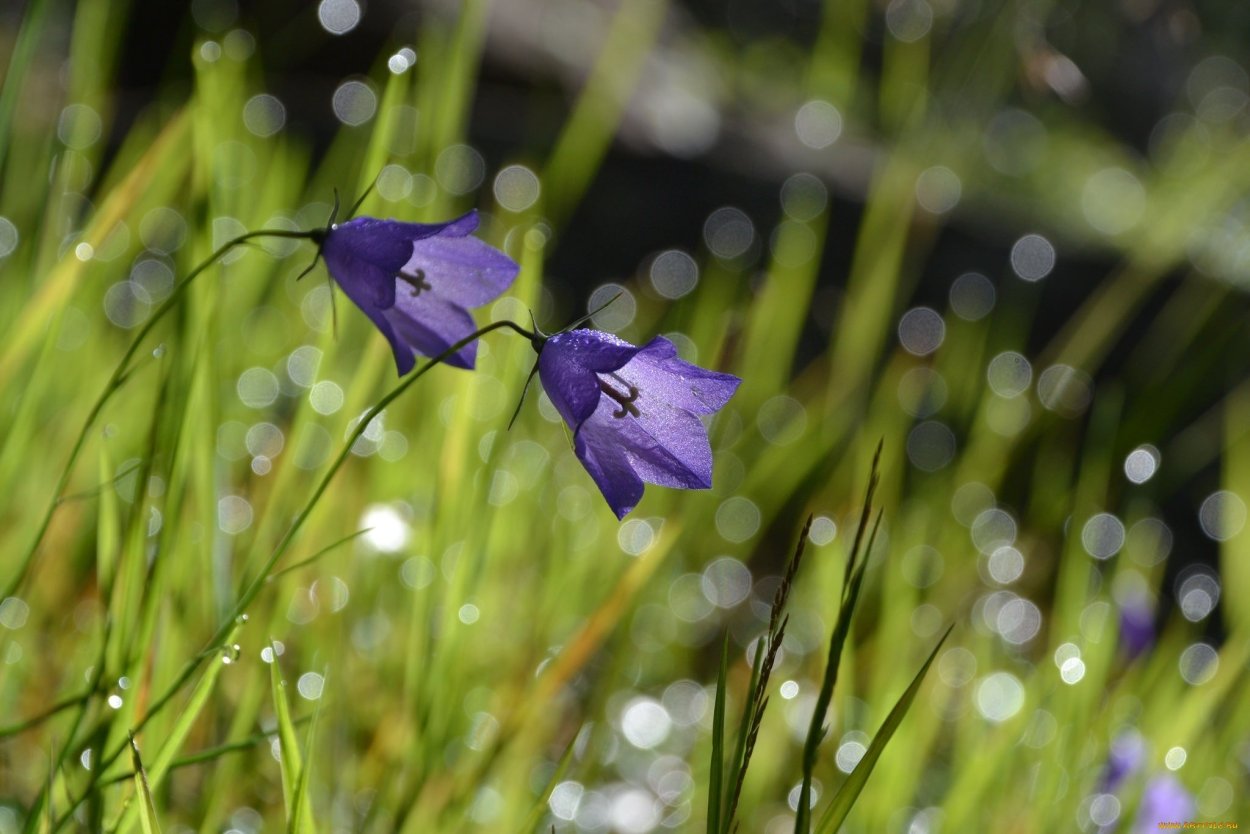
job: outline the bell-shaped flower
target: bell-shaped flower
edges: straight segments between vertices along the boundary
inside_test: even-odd
[[[478,329],[468,309],[491,302],[507,289],[519,272],[518,265],[503,253],[470,235],[478,226],[478,214],[474,211],[454,220],[437,224],[421,224],[362,217],[329,227],[318,240],[329,273],[349,298],[367,315],[390,344],[401,377],[413,368],[416,354],[435,357]],[[445,360],[448,364],[469,369],[474,366],[477,342],[469,343]]]
[[[673,343],[660,336],[640,348],[604,332],[582,329],[552,335],[542,346],[537,367],[544,390],[573,432],[574,451],[619,519],[635,508],[643,494],[643,482],[685,489],[707,489],[712,484],[712,456],[706,428],[699,416],[714,413],[726,404],[742,380],[734,376],[706,370],[679,359]]]

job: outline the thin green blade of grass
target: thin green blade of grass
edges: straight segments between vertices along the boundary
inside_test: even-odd
[[[28,474],[28,461],[26,454],[38,435],[43,420],[44,396],[47,388],[37,381],[42,377],[55,372],[57,358],[56,339],[51,336],[59,324],[62,312],[55,313],[57,319],[49,328],[49,333],[40,346],[24,378],[11,384],[15,394],[20,390],[15,407],[10,414],[4,416],[4,423],[0,431],[4,439],[0,446],[0,482],[6,490],[15,489]]]
[[[840,787],[822,816],[817,828],[818,834],[830,834],[840,828],[863,789],[884,749],[908,713],[931,665],[953,628],[951,624],[937,642],[908,687],[900,697],[879,729],[859,763]]]
[[[309,757],[301,768],[294,798],[294,814],[288,829],[289,834],[297,834],[302,831],[315,832],[315,821],[311,813],[311,805],[308,793],[313,759],[311,755],[323,701],[319,698],[310,723],[305,741],[305,750],[309,752]],[[279,666],[276,652],[270,668],[275,669]],[[290,722],[289,709],[287,719],[290,724],[290,732],[294,734],[294,723]],[[280,732],[286,733],[285,728],[280,727]]]
[[[206,651],[186,662],[173,681],[154,699],[148,712],[135,728],[140,729],[155,715],[165,708],[189,680],[206,657],[231,643],[245,611],[265,585],[267,578],[289,547],[327,490],[330,482],[348,458],[352,447],[375,417],[434,367],[469,343],[489,333],[514,324],[509,321],[499,321],[481,328],[454,344],[409,375],[366,412],[346,439],[344,445],[325,471],[308,499],[257,575],[247,581],[233,609],[210,640]],[[104,755],[78,802],[96,788],[101,774],[123,754],[125,747],[119,745]],[[238,242],[257,233],[249,233],[225,244],[213,257],[218,257]],[[69,821],[72,809],[57,820],[57,828]]]
[[[566,748],[555,770],[537,799],[519,830],[524,833],[537,831],[544,815],[550,797],[555,787],[562,781],[570,766],[573,758],[578,733],[575,733]]]
[[[712,746],[709,776],[707,827],[708,834],[718,834],[722,831],[721,820],[724,774],[724,741],[729,638],[727,633],[723,641],[714,708],[712,734]]]
[[[275,710],[279,732],[281,779],[288,831],[293,832],[300,830],[296,827],[301,817],[311,820],[311,814],[300,807],[307,804],[307,798],[300,788],[304,766],[286,692],[286,685],[279,668],[278,649],[271,644],[272,658],[270,665],[270,676]]]
[[[49,529],[90,431],[106,404],[131,376],[133,359],[147,336],[168,312],[179,304],[182,295],[195,279],[236,246],[254,238],[266,236],[287,237],[300,237],[300,234],[284,230],[259,230],[246,233],[226,242],[190,272],[138,330],[101,392],[97,397],[73,443],[67,459],[29,545],[20,559],[15,573],[8,581],[0,596],[6,598],[15,594],[23,585],[34,563],[42,542]]]
[[[127,477],[139,470],[140,461],[131,461],[113,474],[109,479],[93,487],[74,493],[63,496],[60,500],[62,504],[89,500],[102,497],[106,490],[114,488],[123,483]],[[102,457],[102,470],[106,468],[107,459]]]
[[[145,647],[153,645],[151,638],[156,625],[158,611],[164,598],[164,560],[148,561],[149,501],[151,511],[161,512],[160,500],[150,495],[149,490],[152,463],[162,452],[161,443],[168,413],[161,405],[168,395],[171,377],[167,366],[160,368],[161,376],[144,447],[140,453],[140,462],[134,475],[133,504],[120,539],[121,545],[118,562],[114,570],[115,585],[109,612],[116,622],[112,650],[105,656],[109,669],[132,669],[139,663]],[[131,704],[119,717],[126,722],[133,708]],[[110,741],[120,741],[115,731]]]
[[[268,732],[257,733],[238,741],[220,745],[181,757],[172,762],[167,770],[171,771],[211,762],[234,753],[251,751],[259,744],[269,740],[278,733],[275,729]],[[118,784],[131,778],[133,774],[123,774],[113,779],[107,780],[102,784],[109,785]],[[309,721],[310,717],[306,716],[295,720],[296,726]]]
[[[27,729],[59,713],[61,707],[69,709],[75,706],[68,730],[63,736],[65,740],[58,752],[53,745],[49,747],[50,771],[62,766],[75,747],[75,740],[80,738],[80,731],[92,709],[92,695],[100,691],[105,668],[104,658],[111,631],[111,624],[106,624],[104,636],[97,651],[90,678],[81,695],[74,699],[68,700],[41,714],[39,722],[26,721],[17,727],[19,731]],[[53,784],[49,783],[39,794],[31,805],[25,832],[35,831],[35,826],[45,813],[52,815],[52,792]],[[81,737],[92,737],[103,722],[97,719],[95,728]],[[56,830],[50,825],[46,830]]]
[[[157,818],[155,806],[145,770],[143,766],[139,749],[133,735],[129,734],[129,742],[131,749],[134,772],[134,778],[137,794],[141,799],[139,814],[142,829],[145,834],[160,834],[161,829]]]
[[[777,253],[768,266],[767,278],[759,294],[752,303],[745,333],[740,372],[744,380],[743,402],[758,404],[788,384],[804,320],[809,315],[811,299],[822,260],[820,256],[804,257],[806,251],[822,252],[829,218],[828,210],[822,208],[818,216],[809,222],[787,221],[778,226],[774,244]]]
[[[53,752],[49,749],[48,774],[44,794],[45,798],[43,815],[32,814],[25,830],[28,834],[36,829],[39,819],[43,820],[44,824],[42,831],[52,831],[55,818],[54,807],[54,799],[55,779],[57,760]]]
[[[390,158],[391,152],[404,127],[400,109],[410,96],[412,75],[405,73],[399,74],[389,73],[382,95],[382,103],[378,110],[377,122],[363,156],[357,182],[356,215],[375,215],[380,207],[376,204],[379,198],[376,192],[377,179]]]
[[[830,342],[832,368],[828,383],[831,405],[850,392],[863,392],[885,344],[882,335],[891,331],[890,323],[900,293],[899,286],[904,274],[904,254],[908,247],[910,219],[915,209],[913,191],[916,172],[906,163],[891,157],[876,172],[856,241],[847,289],[836,330],[840,336]]]
[[[1250,386],[1243,384],[1229,396],[1226,407],[1224,432],[1225,438],[1224,488],[1234,495],[1250,496],[1250,434],[1245,430],[1250,423]],[[1250,534],[1244,528],[1225,538],[1220,547],[1220,572],[1224,579],[1225,592],[1240,596],[1250,589]],[[1221,607],[1229,633],[1250,633],[1250,611],[1238,604]]]
[[[209,701],[222,670],[227,664],[223,662],[210,663],[167,736],[148,770],[148,784],[158,789],[168,772],[176,754],[188,736],[193,725]],[[133,826],[139,807],[135,802],[128,802],[121,809],[116,825],[111,828],[118,832],[126,832]],[[238,626],[227,635],[227,642],[232,642]],[[100,764],[101,771],[110,763],[107,759]],[[58,822],[65,822],[64,817]]]
[[[556,227],[560,227],[584,194],[605,156],[646,59],[660,31],[668,9],[667,0],[628,0],[619,6],[591,74],[553,149],[543,176],[547,212]]]
[[[0,741],[35,728],[60,713],[75,707],[81,707],[90,697],[91,692],[89,687],[86,691],[61,699],[43,711],[33,716],[11,724],[0,727]]]
[[[269,576],[267,581],[272,582],[284,575],[308,566],[342,546],[370,532],[372,528],[364,528],[340,538],[306,558],[285,567],[280,570],[273,571]]]
[[[101,589],[111,589],[119,559],[121,522],[119,516],[119,499],[116,490],[106,486],[101,489],[97,520],[96,542],[97,546],[97,580]],[[119,477],[115,472],[108,451],[107,445],[101,443],[100,456],[101,483],[110,483]]]
[[[810,53],[807,71],[807,87],[811,93],[835,102],[850,104],[856,91],[860,68],[863,43],[860,37],[870,4],[864,0],[824,0],[819,34]]]
[[[180,113],[169,122],[117,187],[112,189],[92,216],[83,234],[83,241],[94,247],[99,247],[117,222],[129,213],[141,195],[147,193],[159,173],[165,174],[185,168],[188,120]],[[48,321],[67,303],[81,283],[81,278],[87,267],[85,262],[75,257],[63,257],[52,266],[34,294],[27,299],[0,356],[0,386],[8,385],[19,370],[38,340],[44,337]]]
[[[769,700],[766,694],[778,652],[784,640],[789,617],[785,611],[806,547],[812,524],[813,516],[809,514],[799,534],[795,548],[787,563],[786,568],[771,605],[769,622],[763,637],[758,643],[752,670],[752,676],[739,734],[738,744],[732,764],[723,820],[723,831],[731,831],[757,738]]]
[[[721,831],[727,831],[732,822],[730,807],[732,803],[732,789],[740,784],[742,773],[745,763],[745,755],[753,721],[761,693],[757,692],[760,686],[760,673],[763,663],[763,658],[768,646],[765,638],[757,641],[751,664],[751,675],[737,731],[735,749],[726,769],[724,785],[731,787],[731,791],[722,798]]]
[[[811,829],[811,795],[815,764],[819,747],[828,730],[824,720],[832,700],[832,695],[837,681],[839,664],[850,634],[850,628],[854,610],[857,605],[864,575],[864,568],[862,564],[852,574],[846,586],[847,590],[843,604],[831,638],[826,670],[804,747],[803,776],[800,790],[799,805],[796,815],[796,834],[807,834]],[[869,551],[876,532],[876,523],[869,541]],[[877,523],[881,520],[878,514]]]
[[[881,520],[880,512],[872,524],[871,533],[867,533],[873,510],[872,502],[878,485],[882,444],[879,443],[872,462],[868,486],[856,534],[848,558],[839,613],[831,636],[825,671],[803,750],[803,771],[794,829],[797,834],[807,834],[811,829],[811,794],[814,770],[820,745],[827,731],[824,721],[831,702],[838,675],[838,669],[846,642],[849,637],[852,618],[857,604],[867,564]]]
[[[463,137],[469,113],[469,105],[476,80],[490,3],[484,0],[456,4],[455,24],[449,24],[441,20],[435,25],[423,26],[418,51],[424,56],[432,56],[437,63],[422,62],[425,68],[437,67],[436,71],[422,70],[418,75],[415,105],[420,113],[430,115],[425,128],[417,133],[417,165],[433,166],[438,155]],[[446,196],[441,193],[432,206],[433,211],[446,211]]]
[[[53,2],[33,2],[28,5],[21,23],[17,28],[17,38],[4,75],[5,80],[0,90],[0,168],[4,163],[8,144],[16,134],[12,128],[18,100],[26,79],[39,52],[39,45],[47,25]]]

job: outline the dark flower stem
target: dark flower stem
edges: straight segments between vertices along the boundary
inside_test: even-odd
[[[347,438],[341,451],[330,466],[289,528],[259,572],[248,581],[233,608],[225,617],[202,651],[186,662],[173,682],[153,702],[145,714],[131,730],[136,734],[172,700],[206,659],[218,656],[219,649],[266,583],[279,561],[286,553],[295,537],[319,502],[332,480],[347,459],[354,444],[378,415],[428,371],[472,342],[493,331],[508,328],[528,339],[534,339],[534,334],[510,320],[500,320],[485,326],[457,342],[406,377],[363,416]],[[51,831],[57,831],[70,820],[75,809],[96,787],[104,773],[127,750],[127,743],[123,742],[102,758],[98,766],[92,768],[92,776],[83,792],[57,821]]]

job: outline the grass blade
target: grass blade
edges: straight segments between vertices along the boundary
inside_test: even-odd
[[[756,714],[759,700],[762,695],[760,691],[761,683],[766,686],[766,681],[761,682],[760,673],[769,644],[766,640],[772,635],[766,635],[757,641],[752,658],[750,680],[738,727],[733,755],[729,760],[724,776],[723,787],[728,785],[729,789],[721,804],[722,814],[722,831],[727,830],[732,823],[734,798],[734,792],[740,788],[748,743]]]
[[[202,662],[222,647],[232,643],[234,634],[247,609],[265,586],[277,563],[285,554],[328,488],[331,481],[350,456],[352,447],[375,417],[429,371],[467,345],[486,334],[505,327],[517,328],[511,320],[500,320],[484,326],[431,359],[411,373],[363,415],[347,438],[340,452],[331,462],[300,511],[295,516],[287,530],[257,574],[247,580],[233,608],[210,639],[206,651],[186,662],[174,679],[153,701],[146,715],[138,723],[136,730],[140,729],[155,715],[165,708],[194,674]],[[96,788],[101,776],[124,752],[127,747],[122,743],[102,757],[99,768],[94,770],[75,806]],[[247,233],[222,246],[213,257],[219,257],[232,246],[256,236],[285,234],[271,230]],[[53,830],[57,830],[68,821],[72,809],[57,820]],[[182,287],[212,261],[204,263],[177,287]],[[37,540],[45,534],[51,513],[44,517]],[[149,326],[155,317],[171,303],[172,295],[148,321]],[[204,675],[214,679],[220,668],[219,663]],[[147,331],[143,330],[132,344],[132,350]],[[94,411],[85,425],[90,426],[94,420]],[[101,398],[96,405],[97,412],[106,398]],[[125,368],[130,354],[119,367]],[[70,461],[77,459],[75,450]],[[635,565],[649,564],[639,560]],[[85,426],[80,441],[86,436]],[[185,713],[179,724],[188,717]]]
[[[951,631],[954,625],[947,628],[908,687],[900,697],[872,740],[862,759],[838,790],[831,803],[822,815],[817,830],[820,834],[830,834],[841,826],[865,785],[884,749],[908,712],[922,684],[928,670]]]
[[[139,750],[132,732],[129,736],[136,789],[141,801],[139,808],[139,817],[144,834],[160,834],[161,830],[156,816],[156,812],[146,772],[143,766]]]
[[[269,574],[267,581],[272,582],[284,575],[310,565],[339,547],[352,541],[369,532],[371,528],[364,528],[341,538],[323,548],[306,558]]]
[[[176,754],[188,736],[195,722],[209,700],[221,671],[227,664],[219,661],[215,663],[210,663],[191,695],[169,734],[164,740],[147,772],[147,778],[150,785],[159,786],[168,772]],[[122,809],[114,830],[125,833],[133,825],[139,809],[135,802],[128,802]],[[227,638],[231,642],[236,632],[232,629]]]
[[[548,801],[554,789],[562,780],[572,761],[578,733],[574,733],[561,758],[557,767],[519,830],[523,832],[536,832],[544,815]]]
[[[296,826],[302,817],[311,820],[311,815],[305,807],[309,801],[301,788],[304,766],[286,692],[286,685],[279,668],[277,648],[271,645],[273,659],[270,665],[270,673],[274,704],[278,727],[282,789],[286,810],[288,831],[294,832],[299,830]]]
[[[172,762],[167,770],[171,771],[211,762],[232,754],[253,750],[259,744],[269,740],[278,733],[276,729],[270,731],[258,733],[241,740],[213,747],[182,757]],[[132,778],[133,774],[123,774],[103,782],[104,786],[118,784]],[[297,726],[310,720],[309,716],[294,720]]]
[[[813,517],[809,514],[799,534],[795,549],[787,563],[783,577],[772,602],[768,627],[762,638],[757,644],[747,702],[744,708],[737,747],[730,772],[730,789],[725,803],[724,830],[732,830],[746,775],[769,699],[766,694],[778,652],[784,640],[789,615],[784,613],[802,560],[812,523]]]
[[[862,585],[868,558],[873,546],[881,518],[879,512],[864,545],[865,536],[873,511],[872,503],[879,479],[879,468],[882,446],[879,442],[874,458],[862,512],[853,544],[848,559],[840,609],[831,637],[825,671],[803,750],[803,772],[794,831],[798,834],[807,834],[811,829],[811,793],[814,770],[820,745],[827,731],[824,721],[832,699],[842,653],[849,635],[852,619]]]
[[[295,811],[288,830],[293,834],[306,830],[310,832],[315,831],[315,825],[310,810],[310,802],[308,798],[308,788],[312,766],[311,753],[321,709],[322,699],[319,698],[308,728],[304,749],[310,753],[309,759],[300,770],[293,806]],[[273,667],[277,668],[277,657],[275,653]],[[294,732],[294,722],[290,729]]]
[[[726,633],[723,643],[714,709],[712,736],[712,748],[709,775],[709,785],[707,827],[708,834],[718,834],[722,831],[721,816],[723,785],[725,716],[729,637]]]

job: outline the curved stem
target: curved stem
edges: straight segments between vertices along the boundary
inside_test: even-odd
[[[215,657],[217,650],[264,586],[267,580],[322,497],[334,477],[350,455],[353,446],[374,419],[428,371],[482,336],[499,329],[508,328],[529,339],[535,338],[534,334],[509,320],[501,320],[482,327],[454,344],[409,375],[365,413],[347,438],[341,451],[322,477],[307,501],[258,573],[248,581],[233,608],[223,620],[202,651],[186,662],[173,681],[151,704],[148,710],[132,729],[134,733],[140,732],[152,718],[164,708],[190,679],[206,658]],[[91,778],[83,792],[51,829],[54,833],[71,818],[74,810],[95,788],[106,771],[128,749],[128,743],[124,741],[100,759],[99,764],[93,767]]]
[[[95,687],[88,686],[86,690],[75,695],[65,698],[42,711],[34,716],[0,728],[0,739],[6,738],[22,733],[43,723],[66,710],[79,705],[87,700],[99,690]]]
[[[61,503],[75,464],[85,444],[88,432],[111,397],[127,380],[131,371],[130,364],[144,340],[166,314],[174,308],[192,282],[207,269],[236,246],[258,237],[275,237],[311,239],[316,232],[284,230],[258,230],[243,234],[228,241],[211,254],[209,258],[193,269],[147,321],[137,334],[93,405],[73,445],[68,459],[57,482],[34,537],[20,560],[17,571],[0,592],[0,600],[12,596],[19,591],[33,564],[40,545],[49,528],[56,509]]]

